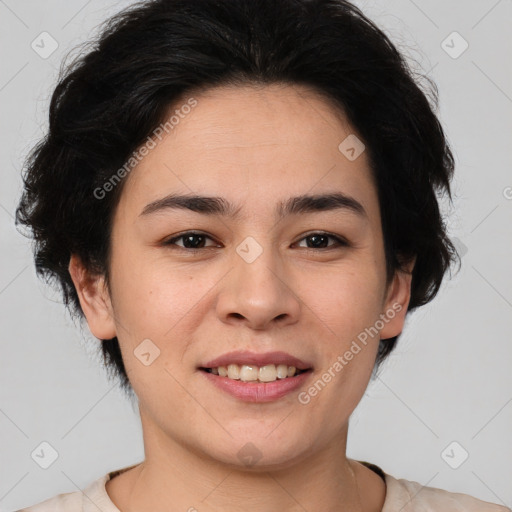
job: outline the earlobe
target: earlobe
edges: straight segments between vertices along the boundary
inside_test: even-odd
[[[384,305],[383,314],[386,320],[385,324],[380,334],[382,340],[397,336],[402,332],[409,303],[411,293],[412,273],[416,260],[416,255],[408,264],[405,271],[397,270],[393,279],[388,289],[387,297]]]
[[[77,255],[73,254],[70,259],[68,270],[72,279],[80,301],[80,304],[86,318],[91,333],[98,339],[113,339],[116,335],[116,331],[111,300],[105,282],[103,275],[95,274],[91,274],[84,266],[81,260]]]

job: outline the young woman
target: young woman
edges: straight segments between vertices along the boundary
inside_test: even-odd
[[[437,118],[400,54],[386,36],[354,6],[343,0],[158,0],[137,5],[110,20],[95,48],[73,64],[59,82],[51,101],[49,133],[29,158],[24,190],[16,220],[33,229],[38,272],[59,282],[66,304],[85,319],[124,390],[137,396],[143,429],[145,460],[102,476],[82,492],[62,494],[25,510],[30,511],[287,511],[348,510],[360,512],[435,511],[505,511],[505,507],[396,478],[371,463],[346,457],[348,423],[374,372],[394,348],[408,312],[432,300],[457,253],[446,234],[436,193],[449,193],[454,161]]]

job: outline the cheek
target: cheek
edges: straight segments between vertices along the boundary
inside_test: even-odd
[[[202,280],[195,279],[193,273],[177,269],[173,269],[159,261],[150,260],[142,257],[136,258],[131,251],[132,257],[128,258],[118,258],[114,280],[114,309],[116,320],[124,326],[124,339],[128,336],[130,344],[136,344],[145,338],[160,340],[174,327],[201,298],[208,291],[207,283]],[[118,335],[123,335],[123,330]]]
[[[118,274],[119,280],[116,287],[117,297],[115,310],[119,341],[127,374],[138,396],[149,400],[159,390],[172,390],[179,393],[179,387],[169,374],[178,375],[182,370],[180,360],[186,348],[190,337],[188,333],[191,323],[197,324],[197,308],[208,289],[207,283],[199,287],[194,277],[184,272],[165,272],[157,265],[153,264],[146,267],[139,264],[137,274]]]
[[[353,336],[357,336],[361,330],[374,324],[380,312],[380,305],[381,285],[377,272],[370,266],[364,265],[358,266],[354,265],[350,268],[337,269],[327,273],[321,277],[317,276],[303,277],[302,282],[304,301],[311,307],[322,322],[331,329],[331,334],[337,335],[340,340],[346,340]]]
[[[183,265],[178,268],[163,260],[153,260],[148,263],[143,259],[141,263],[136,263],[132,258],[130,262],[131,268],[137,268],[136,272],[119,272],[117,276],[115,311],[118,327],[118,336],[123,354],[127,356],[126,368],[131,367],[137,373],[141,371],[140,364],[133,356],[144,339],[149,339],[155,344],[159,352],[159,356],[152,365],[152,370],[167,368],[173,372],[183,370],[180,361],[200,325],[206,322],[215,322],[214,315],[211,315],[214,301],[215,286],[223,276],[223,271],[200,270],[193,266],[187,268]],[[122,267],[128,270],[128,264]]]
[[[377,272],[370,266],[362,267],[331,274],[327,282],[328,289],[316,288],[317,292],[307,300],[311,300],[311,309],[315,313],[313,321],[317,326],[311,332],[318,332],[322,345],[323,372],[329,374],[324,377],[333,382],[331,392],[344,397],[349,402],[353,400],[355,405],[364,392],[373,368],[379,344],[379,333],[374,327],[380,315],[380,283]]]

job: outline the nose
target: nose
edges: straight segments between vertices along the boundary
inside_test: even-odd
[[[281,327],[298,322],[301,309],[301,302],[292,278],[276,255],[271,249],[265,248],[261,254],[251,263],[237,253],[232,256],[232,269],[219,284],[219,289],[216,307],[218,316],[224,323],[243,324],[254,330],[272,329],[272,324]]]

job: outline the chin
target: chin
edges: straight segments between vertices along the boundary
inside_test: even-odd
[[[308,455],[304,452],[305,447],[303,440],[298,432],[295,444],[290,437],[287,435],[288,443],[285,447],[281,438],[272,438],[271,430],[266,430],[263,433],[250,435],[247,430],[245,435],[240,438],[230,437],[220,448],[217,443],[215,453],[210,453],[211,457],[218,461],[238,470],[245,469],[252,471],[264,471],[284,469],[291,467],[299,462]]]

